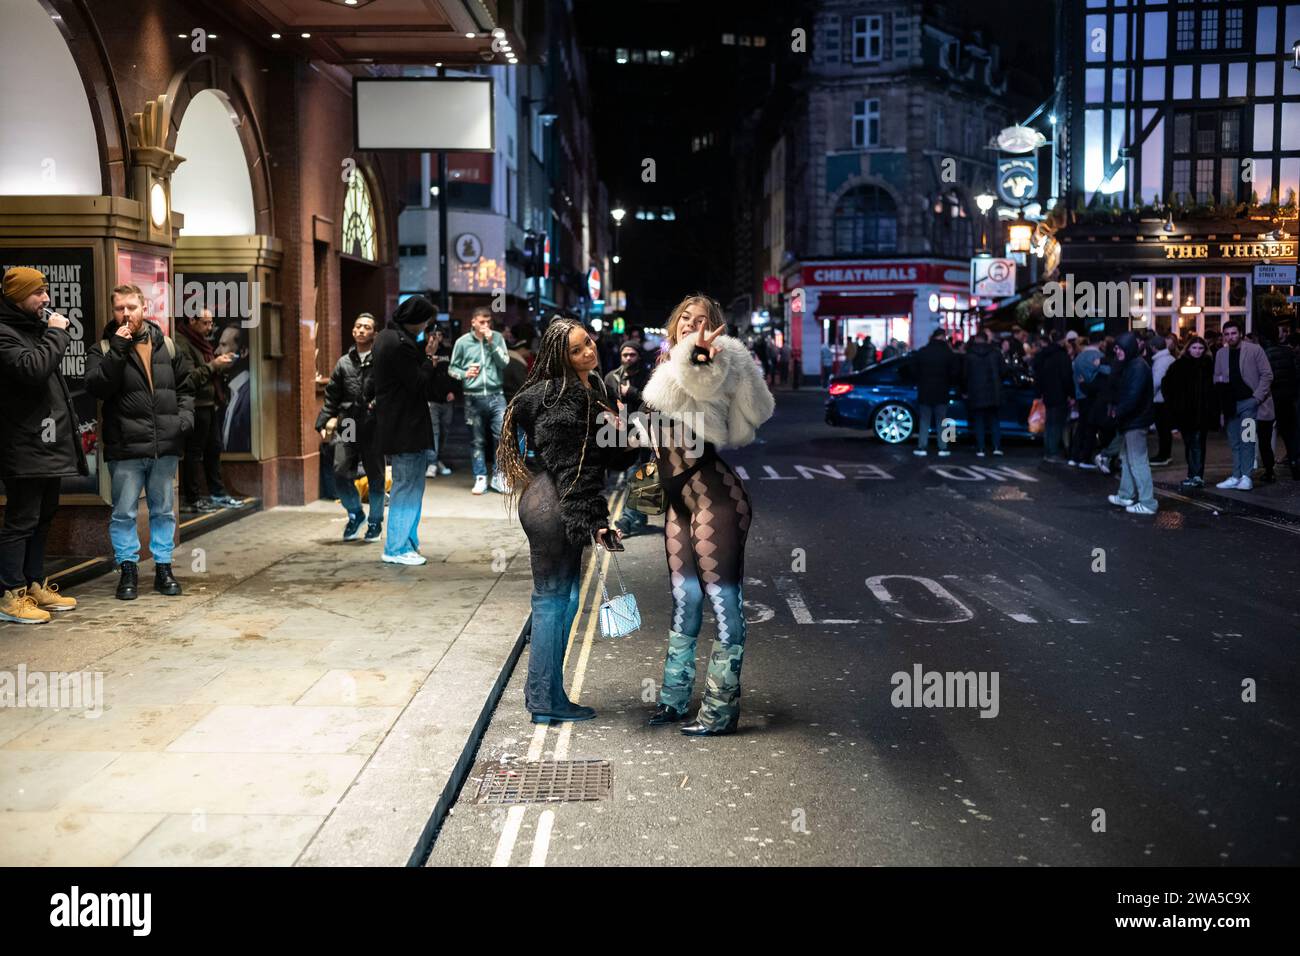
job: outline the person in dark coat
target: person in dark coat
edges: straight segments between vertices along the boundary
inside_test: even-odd
[[[918,387],[918,446],[914,454],[920,456],[928,455],[929,434],[932,422],[937,433],[939,457],[951,455],[943,430],[943,422],[947,415],[950,389],[960,383],[961,359],[948,345],[946,329],[937,328],[932,332],[928,344],[917,351],[913,359],[913,367]]]
[[[1062,463],[1063,439],[1070,408],[1074,401],[1074,378],[1070,356],[1062,344],[1064,336],[1060,330],[1053,329],[1049,336],[1049,344],[1034,355],[1032,363],[1036,395],[1042,399],[1047,410],[1044,449],[1044,461],[1052,463]]]
[[[6,496],[3,527],[0,531],[0,620],[28,624],[49,622],[51,613],[76,608],[76,600],[60,593],[45,577],[44,562],[47,533],[57,510],[62,478],[89,475],[78,426],[78,417],[60,364],[72,341],[67,317],[53,313],[42,319],[50,301],[45,275],[34,268],[16,267],[6,272],[0,285],[0,474]]]
[[[1297,431],[1296,403],[1300,388],[1300,377],[1295,350],[1275,339],[1265,343],[1265,353],[1273,373],[1271,392],[1274,406],[1276,431],[1286,450],[1285,464],[1289,465],[1295,477],[1300,466],[1300,435]],[[1264,471],[1263,481],[1271,481],[1274,477],[1274,458],[1271,446],[1271,439],[1274,423],[1258,420],[1259,447]]]
[[[136,520],[141,492],[145,493],[149,514],[150,548],[155,564],[155,591],[168,596],[181,595],[181,587],[171,572],[176,528],[174,488],[180,457],[194,425],[194,397],[189,360],[155,323],[144,318],[144,294],[134,285],[120,285],[112,291],[114,320],[105,327],[102,340],[87,351],[86,390],[103,402],[102,425],[103,449],[111,480],[113,509],[108,528],[120,574],[116,596],[123,601],[137,598],[140,543]]]
[[[314,425],[323,441],[333,444],[333,468],[335,489],[349,518],[342,537],[345,541],[362,539],[361,524],[368,523],[363,541],[367,543],[379,540],[383,521],[385,490],[385,460],[379,444],[371,399],[366,398],[367,386],[372,373],[376,325],[374,315],[362,312],[354,322],[352,333],[354,345],[337,361],[325,390],[323,405]],[[355,480],[358,461],[364,466],[368,482],[369,519],[362,507]]]
[[[188,435],[182,467],[182,514],[208,513],[242,505],[242,501],[227,494],[221,476],[221,411],[226,403],[225,374],[236,361],[234,353],[217,354],[211,338],[214,322],[211,311],[205,308],[196,317],[178,318],[177,348],[185,354],[191,365],[190,381],[195,403],[195,427]],[[205,479],[208,495],[202,495]]]
[[[1219,428],[1219,400],[1213,382],[1213,359],[1204,340],[1194,335],[1188,342],[1182,354],[1170,366],[1162,382],[1162,390],[1171,420],[1184,441],[1188,477],[1179,485],[1184,491],[1204,487],[1204,468],[1208,433]]]
[[[449,390],[443,365],[435,366],[430,358],[437,347],[435,337],[428,338],[423,348],[416,339],[435,315],[434,306],[418,294],[400,303],[387,327],[375,339],[372,376],[368,388],[373,390],[380,451],[392,459],[393,482],[389,504],[388,528],[382,560],[387,563],[419,566],[427,561],[419,552],[418,527],[421,513],[427,457],[434,441],[429,403],[442,400]]]
[[[632,415],[641,409],[642,395],[650,376],[650,371],[643,359],[641,350],[631,341],[624,343],[619,352],[620,365],[604,377],[604,384],[612,401],[623,404],[626,408],[625,415]],[[634,535],[648,527],[648,515],[626,504],[615,526],[626,536]],[[626,477],[630,478],[640,464],[644,453],[626,469]]]
[[[1115,402],[1110,408],[1110,415],[1121,438],[1120,457],[1122,471],[1119,489],[1107,499],[1113,504],[1124,507],[1131,514],[1154,515],[1158,507],[1150,469],[1147,432],[1154,421],[1154,387],[1151,369],[1142,356],[1139,341],[1131,331],[1117,336],[1115,352],[1119,365],[1111,373],[1115,378]]]
[[[994,455],[1002,455],[1000,448],[1000,417],[1001,389],[1004,366],[1000,349],[990,343],[988,333],[982,330],[976,332],[964,356],[964,370],[966,405],[975,441],[977,458],[985,455],[985,427],[991,431],[992,451]]]

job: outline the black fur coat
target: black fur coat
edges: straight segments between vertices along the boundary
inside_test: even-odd
[[[554,380],[535,383],[517,394],[514,400],[518,427],[527,437],[528,448],[536,452],[536,462],[550,475],[561,498],[560,513],[568,542],[580,548],[591,542],[592,532],[609,525],[609,513],[604,494],[606,470],[628,468],[637,460],[637,449],[610,442],[611,430],[597,418],[603,410],[613,410],[614,406],[600,377],[592,374],[590,389],[573,380],[563,384]]]

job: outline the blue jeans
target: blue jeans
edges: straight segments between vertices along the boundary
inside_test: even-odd
[[[433,436],[433,449],[427,453],[427,461],[428,465],[434,465],[441,461],[441,453],[444,441],[450,434],[454,410],[454,405],[450,402],[429,402],[431,416]]]
[[[1232,454],[1233,468],[1233,478],[1249,477],[1254,469],[1257,442],[1242,440],[1243,424],[1245,419],[1255,419],[1259,404],[1253,397],[1237,401],[1235,415],[1227,422],[1227,433]]]
[[[992,450],[1000,450],[1001,434],[999,408],[991,408],[971,409],[969,415],[977,451],[985,451],[985,436],[986,426],[991,430]]]
[[[934,405],[920,404],[918,408],[919,423],[917,436],[918,440],[918,447],[923,450],[927,448],[929,443],[929,436],[932,420],[936,431],[939,450],[946,450],[948,445],[943,433],[943,420],[947,417],[948,407],[948,402]]]
[[[1061,457],[1063,450],[1063,438],[1066,424],[1068,420],[1069,409],[1068,405],[1048,405],[1046,409],[1046,417],[1044,451],[1044,456],[1057,458]]]
[[[402,453],[391,456],[393,477],[389,503],[387,532],[384,553],[391,557],[411,552],[419,552],[418,530],[425,486],[425,472],[427,465],[427,451],[409,453]]]
[[[179,456],[164,456],[156,459],[130,459],[107,462],[111,481],[112,511],[109,530],[116,563],[139,561],[140,544],[136,521],[141,491],[145,494],[149,514],[150,550],[156,564],[170,564],[175,543],[176,520],[175,515],[174,488]]]
[[[476,394],[467,392],[465,396],[465,410],[466,422],[471,431],[472,441],[472,470],[475,477],[488,475],[485,452],[489,426],[494,445],[499,444],[506,402],[502,393],[480,393]]]

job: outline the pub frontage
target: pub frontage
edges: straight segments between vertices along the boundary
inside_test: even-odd
[[[1295,265],[1297,256],[1296,219],[1274,218],[1188,221],[1151,219],[1124,225],[1077,223],[1057,234],[1062,248],[1059,280],[1068,292],[1079,283],[1127,283],[1130,291],[1127,315],[1120,309],[1102,309],[1102,314],[1070,317],[1068,324],[1080,331],[1104,331],[1112,334],[1132,328],[1203,335],[1219,331],[1228,319],[1240,319],[1247,331],[1271,336],[1282,315],[1285,321],[1287,287],[1255,284],[1256,266]]]

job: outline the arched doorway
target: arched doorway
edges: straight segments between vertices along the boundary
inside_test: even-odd
[[[351,347],[351,328],[358,313],[369,312],[375,316],[380,327],[384,326],[387,288],[382,262],[384,258],[380,227],[380,214],[374,201],[375,193],[368,174],[360,165],[352,170],[344,193],[340,234],[340,334],[341,352]],[[326,327],[328,313],[322,311],[324,296],[318,295],[318,328]],[[323,354],[318,357],[319,362],[327,361]],[[321,352],[326,350],[322,341]],[[328,375],[328,367],[322,371]]]
[[[243,94],[224,63],[213,57],[202,57],[171,82],[168,95],[173,97],[171,148],[184,160],[171,178],[172,207],[183,219],[172,263],[179,323],[206,307],[213,312],[217,352],[237,356],[228,374],[226,406],[218,411],[216,421],[228,473],[237,488],[265,499],[275,486],[273,459],[277,457],[276,370],[274,359],[282,355],[277,293],[282,244],[272,236],[270,192],[263,143]]]

